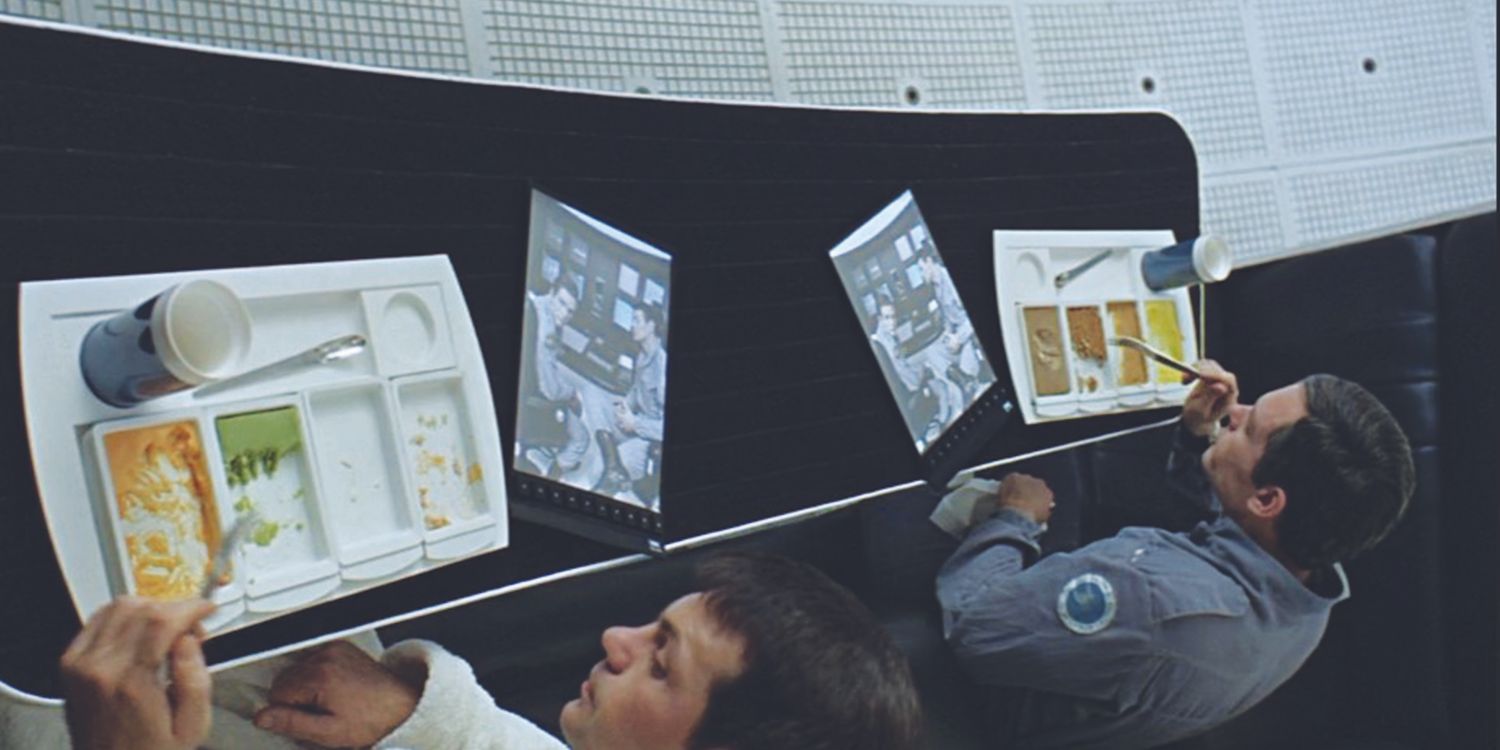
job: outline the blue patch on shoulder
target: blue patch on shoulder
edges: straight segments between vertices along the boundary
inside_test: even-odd
[[[1111,584],[1102,576],[1095,574],[1084,574],[1067,581],[1058,598],[1057,609],[1059,617],[1069,630],[1080,635],[1089,635],[1103,630],[1113,621],[1116,611],[1116,598]]]

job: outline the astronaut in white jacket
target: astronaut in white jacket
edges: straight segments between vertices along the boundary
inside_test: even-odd
[[[466,663],[428,641],[407,641],[384,652],[379,661],[343,641],[313,649],[275,677],[264,706],[252,716],[267,747],[293,740],[316,746],[422,750],[682,750],[702,748],[749,750],[813,747],[855,750],[908,750],[920,735],[920,708],[905,660],[865,607],[848,592],[809,566],[781,558],[730,554],[700,567],[701,590],[678,598],[645,626],[608,628],[601,637],[604,654],[558,717],[567,746],[522,718],[495,706]],[[62,659],[69,730],[76,750],[191,750],[209,741],[210,684],[195,626],[213,607],[202,601],[163,604],[125,598],[95,613]],[[241,739],[229,747],[260,747],[262,743]],[[847,700],[853,685],[862,691],[861,702]],[[170,682],[157,678],[163,664],[169,665]]]

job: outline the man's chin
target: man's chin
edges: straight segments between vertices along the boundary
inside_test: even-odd
[[[559,719],[559,725],[565,739],[572,743],[574,739],[574,729],[582,723],[588,713],[581,698],[575,698],[567,703],[560,712]]]

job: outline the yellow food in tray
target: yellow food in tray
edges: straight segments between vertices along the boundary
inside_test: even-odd
[[[220,542],[220,530],[210,477],[197,426],[194,421],[179,421],[118,431],[104,436],[105,451],[114,494],[117,525],[128,556],[128,572],[137,595],[160,600],[172,600],[198,596],[210,568],[213,554]]]
[[[1145,303],[1147,323],[1148,343],[1162,352],[1179,361],[1185,361],[1183,333],[1180,327],[1176,303],[1171,300],[1149,300]],[[1160,364],[1155,364],[1156,379],[1158,383],[1173,385],[1181,383],[1181,374],[1172,369]]]

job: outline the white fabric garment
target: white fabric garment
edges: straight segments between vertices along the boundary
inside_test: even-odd
[[[375,747],[384,750],[565,750],[565,745],[526,720],[497,707],[476,680],[468,664],[430,641],[406,641],[384,652],[374,633],[364,633],[349,640],[399,674],[425,664],[428,677],[420,702],[411,717]],[[255,662],[214,675],[212,734],[203,746],[205,750],[299,750],[302,746],[286,738],[256,728],[249,719],[264,705],[274,676],[297,659],[296,655],[286,655]],[[67,750],[70,746],[62,709],[0,699],[0,748],[25,748],[29,750]]]

